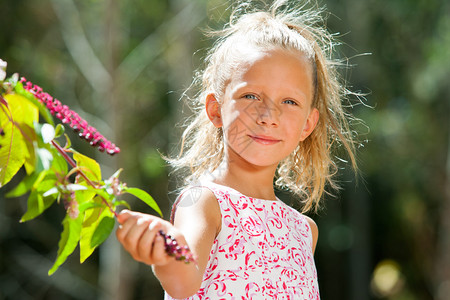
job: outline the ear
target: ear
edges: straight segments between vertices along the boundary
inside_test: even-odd
[[[308,119],[307,117],[306,123],[303,129],[301,136],[300,141],[303,141],[312,133],[316,126],[319,119],[319,112],[316,108],[312,108],[314,109],[309,113]]]
[[[221,116],[220,105],[217,100],[214,94],[212,93],[211,93],[206,96],[205,105],[206,112],[208,116],[208,117],[215,127],[219,128],[223,125]]]

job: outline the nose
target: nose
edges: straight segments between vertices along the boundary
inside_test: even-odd
[[[276,107],[272,101],[268,100],[266,101],[261,101],[257,107],[256,108],[256,114],[257,118],[256,120],[257,124],[265,126],[276,127],[279,125],[279,121],[280,115],[279,111]]]

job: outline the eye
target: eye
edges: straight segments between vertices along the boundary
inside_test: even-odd
[[[248,99],[258,100],[258,97],[256,95],[252,94],[245,94],[243,97],[243,98]]]
[[[298,105],[294,100],[288,99],[286,100],[284,100],[283,103],[291,105]]]

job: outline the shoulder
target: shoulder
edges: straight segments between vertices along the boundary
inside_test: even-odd
[[[311,218],[305,215],[304,216],[308,223],[311,230],[313,242],[312,246],[313,252],[314,253],[316,246],[318,238],[318,227],[314,220]]]
[[[221,219],[221,211],[216,197],[212,191],[206,187],[194,186],[186,189],[181,193],[173,209],[173,222],[179,224],[183,223],[186,224],[186,222],[191,223],[194,219],[196,224],[210,227],[212,224],[215,228],[217,233],[220,231]]]

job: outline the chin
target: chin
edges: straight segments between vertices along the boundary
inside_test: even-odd
[[[275,160],[272,158],[266,158],[268,157],[260,158],[256,157],[252,157],[248,159],[245,160],[249,163],[257,167],[274,167],[278,166],[279,161]]]

